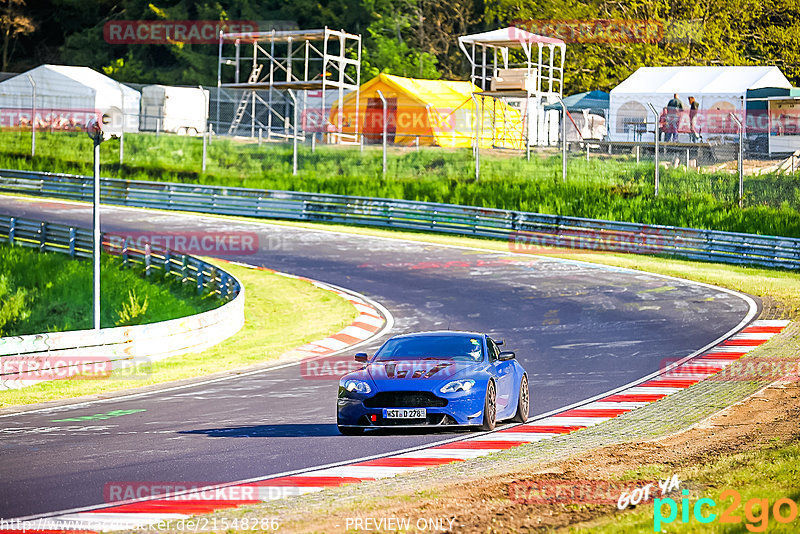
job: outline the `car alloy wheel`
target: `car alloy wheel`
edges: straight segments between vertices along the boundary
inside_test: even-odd
[[[520,387],[517,411],[513,419],[514,422],[524,423],[528,420],[530,403],[529,394],[529,389],[527,376],[524,374],[520,382]]]
[[[483,422],[481,426],[481,430],[487,431],[495,429],[496,424],[496,393],[495,386],[493,381],[489,381],[487,387],[484,408]]]

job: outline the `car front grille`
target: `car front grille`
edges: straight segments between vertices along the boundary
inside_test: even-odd
[[[374,396],[364,400],[364,406],[368,408],[413,408],[444,407],[448,405],[448,400],[438,397],[431,392],[415,391],[395,391],[393,392],[379,392]]]

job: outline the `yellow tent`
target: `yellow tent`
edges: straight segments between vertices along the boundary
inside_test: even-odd
[[[507,105],[503,100],[490,97],[472,96],[481,90],[471,82],[412,79],[382,73],[361,86],[358,110],[359,132],[363,132],[366,143],[378,143],[382,141],[383,123],[383,106],[377,91],[381,91],[387,102],[387,132],[388,142],[397,145],[411,146],[415,144],[448,147],[473,147],[475,137],[480,136],[480,147],[485,148],[511,148],[520,149],[524,147],[523,121],[519,111]],[[338,104],[332,106],[330,118],[334,127],[341,121],[343,134],[354,134],[356,119],[356,93],[352,92],[343,99],[341,117]],[[478,104],[478,110],[483,109],[482,121],[476,121],[476,100]]]

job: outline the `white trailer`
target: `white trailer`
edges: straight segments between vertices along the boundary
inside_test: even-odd
[[[196,135],[205,131],[208,121],[209,91],[201,88],[151,85],[142,88],[140,124],[140,131],[157,131],[175,133],[182,135]]]

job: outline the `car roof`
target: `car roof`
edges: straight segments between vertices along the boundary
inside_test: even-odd
[[[392,337],[391,339],[401,339],[419,337],[482,337],[486,335],[478,332],[443,330],[440,330],[438,331],[429,331],[400,334]]]

